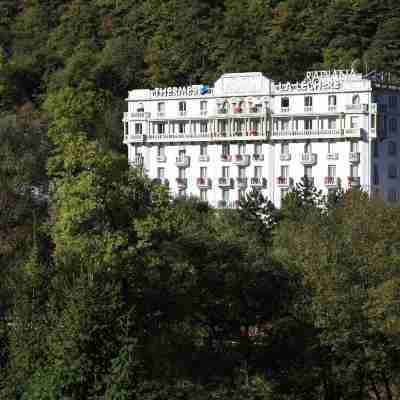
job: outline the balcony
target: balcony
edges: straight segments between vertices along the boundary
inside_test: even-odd
[[[316,130],[274,130],[271,135],[271,139],[284,140],[290,140],[298,138],[301,139],[321,139],[319,138],[325,139],[342,137],[344,133],[344,129],[328,129],[320,130],[314,129]],[[357,132],[351,132],[352,135],[356,135],[358,133],[358,138],[360,135],[360,128]]]
[[[177,157],[176,160],[175,165],[178,167],[188,167],[190,164],[190,157],[188,156],[179,156],[181,157]]]
[[[169,186],[169,180],[165,178],[155,178],[153,181],[155,184]]]
[[[328,105],[328,112],[336,112],[337,108],[336,105]]]
[[[236,180],[238,190],[239,189],[245,189],[247,186],[247,178],[245,177],[238,177]]]
[[[338,160],[339,156],[339,154],[337,153],[327,153],[327,160],[332,160],[330,161]]]
[[[312,112],[313,111],[313,107],[311,106],[305,106],[304,108],[304,112]]]
[[[221,161],[228,162],[232,161],[232,156],[229,154],[221,154]]]
[[[221,200],[219,201],[218,202],[218,208],[227,209],[234,209],[238,208],[239,204],[239,201],[233,201]]]
[[[242,166],[248,166],[250,163],[250,157],[249,155],[237,154],[236,153],[234,161],[235,165]]]
[[[277,178],[277,185],[280,187],[287,187],[292,186],[293,182],[292,178],[284,176],[280,176],[278,177]]]
[[[291,154],[289,153],[281,153],[280,156],[280,161],[290,161],[291,159]]]
[[[360,161],[360,153],[358,152],[350,152],[349,155],[349,162],[354,163],[359,163]]]
[[[257,153],[253,154],[253,161],[264,161],[264,154],[260,154]]]
[[[354,188],[359,187],[360,185],[360,177],[348,177],[348,183],[349,187]]]
[[[182,116],[183,117],[187,115],[187,114],[186,110],[179,110],[179,116]]]
[[[315,153],[302,153],[301,156],[301,163],[304,165],[312,165],[316,164],[317,160],[317,154]]]
[[[177,185],[179,189],[183,189],[187,187],[187,178],[176,178]]]
[[[233,186],[233,179],[228,177],[220,177],[218,180],[218,186],[222,188],[232,188]]]
[[[139,154],[134,156],[133,160],[130,161],[130,164],[135,167],[143,167],[144,162],[144,158],[143,155]]]
[[[281,113],[288,113],[289,111],[289,107],[281,107]]]
[[[156,161],[159,163],[164,163],[168,160],[167,159],[166,155],[159,155],[156,157]]]
[[[329,188],[334,188],[338,187],[339,182],[339,178],[338,178],[334,176],[326,176],[324,180],[325,186]]]
[[[267,180],[264,178],[258,177],[254,177],[252,178],[250,183],[251,187],[258,189],[266,188],[267,186]]]
[[[368,111],[368,104],[347,104],[345,107],[346,111],[356,112],[367,113]]]
[[[206,177],[200,177],[198,178],[197,179],[197,184],[198,188],[204,189],[208,189],[211,188],[211,179]]]
[[[130,119],[147,119],[151,118],[151,113],[142,111],[138,112],[134,112],[128,113]]]
[[[210,158],[208,154],[200,154],[199,157],[199,162],[209,162]]]

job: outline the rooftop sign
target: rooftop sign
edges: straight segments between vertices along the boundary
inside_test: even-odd
[[[304,80],[300,82],[284,82],[286,83],[279,82],[274,85],[276,91],[284,92],[307,91],[336,90],[340,89],[343,82],[361,78],[361,75],[356,73],[353,69],[347,70],[308,71]]]
[[[193,86],[181,87],[174,87],[160,88],[156,88],[151,91],[151,97],[186,97],[203,95],[210,94],[213,90],[207,85],[191,85]]]

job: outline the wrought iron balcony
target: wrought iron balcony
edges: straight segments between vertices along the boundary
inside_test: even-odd
[[[218,180],[218,186],[222,188],[232,188],[233,186],[233,179],[228,177],[220,177]]]
[[[144,158],[143,155],[139,154],[137,154],[131,162],[130,160],[130,164],[135,167],[143,167],[144,162]]]
[[[248,166],[250,163],[250,155],[236,154],[234,159],[234,163],[239,166]]]
[[[177,167],[188,167],[190,163],[190,157],[188,156],[181,156],[176,158],[176,162],[175,163]]]
[[[197,186],[200,188],[211,188],[211,179],[206,177],[200,177],[198,178],[197,179]]]
[[[304,165],[312,165],[316,164],[317,160],[317,154],[315,153],[302,153],[301,156],[301,163]]]
[[[238,189],[243,189],[247,187],[247,178],[245,177],[238,177],[236,180]]]
[[[232,156],[229,154],[221,154],[221,161],[228,162],[232,161]]]
[[[337,153],[327,153],[327,160],[338,160],[339,156],[339,154]]]
[[[278,178],[277,176],[277,185],[281,187],[287,187],[292,186],[293,182],[292,178],[290,177],[283,176],[279,176]]]
[[[358,152],[350,152],[349,155],[349,161],[352,163],[359,163],[360,161],[360,153]]]
[[[182,189],[187,187],[187,178],[176,178],[176,180],[178,188]]]
[[[253,188],[266,188],[267,186],[267,181],[265,178],[259,177],[255,177],[251,178],[251,183],[250,183]]]
[[[324,180],[325,186],[330,187],[330,188],[337,187],[339,182],[339,178],[338,178],[334,176],[326,176]]]
[[[253,160],[256,161],[264,161],[264,154],[255,153],[254,155],[253,153]]]

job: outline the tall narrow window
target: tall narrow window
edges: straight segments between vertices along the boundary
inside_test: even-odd
[[[229,168],[228,166],[224,166],[223,168],[222,166],[222,177],[227,178],[229,178]]]
[[[208,129],[208,126],[206,121],[201,121],[200,124],[200,132],[203,133],[207,133]]]
[[[242,179],[246,177],[246,168],[241,166],[239,166],[238,169],[238,177]]]
[[[388,177],[393,179],[397,177],[397,166],[393,164],[390,164],[388,168]]]
[[[379,144],[375,139],[372,143],[372,152],[374,157],[379,157]]]
[[[137,107],[137,111],[138,113],[143,112],[144,112],[144,108],[143,103],[138,103]]]
[[[158,169],[157,167],[157,178],[160,179],[164,179],[165,175],[165,169],[163,167],[159,167]]]
[[[313,128],[313,120],[311,119],[305,119],[304,123],[305,125],[305,130],[312,130]]]
[[[397,147],[396,142],[390,141],[388,143],[388,154],[391,156],[395,156],[397,153]]]
[[[281,168],[281,177],[283,177],[287,178],[289,175],[289,166],[285,165],[282,165]]]
[[[354,164],[350,165],[350,176],[353,178],[357,178],[358,176],[358,166],[359,165]]]
[[[207,101],[201,101],[200,104],[200,114],[202,115],[206,115],[207,113]]]
[[[329,95],[328,98],[328,109],[335,109],[337,104],[337,99],[336,95]]]
[[[311,144],[312,143],[308,142],[304,144],[304,153],[311,153]]]
[[[353,117],[350,117],[350,127],[356,129],[354,128],[359,128],[359,117],[355,116],[351,116]]]
[[[285,97],[281,98],[281,111],[283,111],[284,112],[289,110],[289,99],[288,97]]]
[[[244,143],[240,143],[238,146],[238,152],[240,155],[244,155],[246,152],[246,145]]]
[[[207,167],[200,167],[200,177],[202,178],[206,178],[207,176]]]
[[[181,134],[185,133],[185,126],[186,124],[182,122],[178,124],[178,132]]]
[[[336,128],[336,119],[330,118],[328,120],[328,129],[333,130],[337,129]]]
[[[178,175],[179,179],[185,179],[186,175],[185,168],[179,167],[178,170]]]
[[[254,177],[257,178],[261,178],[262,176],[262,166],[255,166],[254,169]]]
[[[335,177],[336,177],[336,166],[334,165],[328,165],[328,177],[332,178]]]
[[[308,178],[312,178],[312,167],[310,166],[305,166],[304,169],[304,176]]]
[[[225,155],[229,155],[230,153],[230,148],[229,144],[225,143],[223,144],[222,145],[222,154]]]
[[[360,96],[358,95],[353,95],[352,100],[352,104],[355,105],[360,104]]]
[[[373,168],[373,184],[375,185],[379,185],[379,172],[378,167],[375,163],[374,165]]]
[[[358,152],[358,141],[351,141],[350,144],[350,152],[354,153]]]
[[[328,141],[328,153],[330,154],[335,152],[335,142],[333,141]]]
[[[158,116],[160,116],[161,117],[165,115],[165,104],[164,102],[160,102],[157,104],[157,108]]]
[[[254,154],[260,155],[261,153],[262,155],[262,145],[261,143],[258,143],[254,144]]]
[[[208,147],[206,143],[202,143],[201,145],[200,143],[200,155],[205,156],[206,156],[208,151]]]
[[[160,157],[164,157],[165,155],[165,146],[161,144],[157,146],[157,156]]]
[[[164,134],[165,132],[165,124],[163,123],[157,123],[157,133],[160,134]]]
[[[305,96],[304,101],[304,105],[305,111],[311,111],[312,109],[313,104],[313,100],[312,96]]]
[[[136,123],[135,126],[135,134],[138,135],[142,135],[142,124],[140,123]]]
[[[204,202],[207,202],[207,189],[202,188],[201,190],[200,188],[200,200]]]
[[[289,155],[289,143],[285,142],[281,143],[281,154],[287,155],[288,153]]]

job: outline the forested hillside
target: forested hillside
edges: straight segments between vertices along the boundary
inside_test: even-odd
[[[277,80],[301,79],[306,70],[355,67],[361,72],[375,70],[399,73],[400,53],[400,1],[390,0],[0,0],[0,399],[48,400],[215,399],[393,400],[400,397],[400,212],[355,190],[326,199],[304,182],[288,195],[281,210],[254,193],[235,210],[217,212],[195,199],[171,201],[166,190],[128,167],[120,123],[128,89],[213,82],[223,72],[260,71]]]

